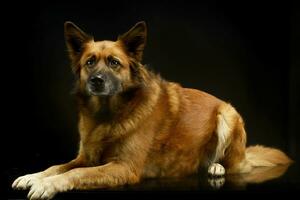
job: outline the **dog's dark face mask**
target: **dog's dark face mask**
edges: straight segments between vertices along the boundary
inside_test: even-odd
[[[116,94],[122,91],[122,86],[121,81],[110,72],[95,72],[90,75],[86,83],[86,90],[89,95],[102,96],[111,96]]]

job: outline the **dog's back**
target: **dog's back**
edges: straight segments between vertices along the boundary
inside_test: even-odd
[[[152,145],[147,158],[143,175],[147,177],[164,176],[181,176],[190,174],[196,172],[200,165],[208,166],[217,163],[221,163],[227,169],[227,173],[232,173],[249,172],[253,167],[262,166],[271,166],[279,164],[286,164],[291,161],[285,154],[278,150],[269,148],[259,147],[251,147],[246,150],[246,135],[242,118],[234,108],[229,104],[211,95],[201,91],[193,89],[183,88],[179,85],[172,83],[164,83],[162,91],[166,94],[161,94],[160,101],[164,102],[164,108],[156,107],[156,109],[163,110],[162,117],[157,117],[151,120],[157,121],[160,125],[154,137]]]

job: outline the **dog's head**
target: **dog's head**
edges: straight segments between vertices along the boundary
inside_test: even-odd
[[[116,41],[94,41],[93,37],[87,34],[74,24],[71,22],[65,22],[64,28],[65,34],[65,38],[72,64],[72,68],[79,78],[79,86],[81,90],[85,91],[85,94],[99,96],[111,96],[119,93],[131,87],[134,83],[133,74],[136,69],[133,69],[137,66],[132,63],[140,63],[142,59],[142,56],[146,40],[147,30],[145,22],[139,22],[127,32],[119,37]]]

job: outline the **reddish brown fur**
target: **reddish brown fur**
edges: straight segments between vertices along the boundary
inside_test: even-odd
[[[108,41],[94,42],[91,37],[85,36],[83,32],[77,37],[82,37],[82,53],[74,52],[68,41],[69,35],[75,31],[66,30],[66,36],[74,71],[79,74],[78,91],[84,91],[89,72],[83,65],[92,53],[100,60],[97,65],[98,69],[111,70],[106,67],[105,60],[107,56],[112,55],[118,57],[121,61],[123,67],[112,72],[122,81],[124,88],[132,88],[142,81],[142,86],[135,89],[128,100],[119,95],[111,96],[107,102],[103,102],[100,98],[93,96],[87,100],[79,95],[79,117],[80,149],[76,159],[66,164],[55,166],[35,175],[37,178],[53,177],[47,181],[52,181],[56,188],[55,193],[73,189],[87,189],[109,187],[126,184],[137,183],[141,178],[152,177],[174,177],[185,176],[196,172],[200,165],[208,165],[214,162],[221,162],[229,173],[249,172],[255,166],[264,166],[262,160],[267,159],[260,152],[267,152],[269,164],[285,164],[290,162],[289,158],[283,153],[278,150],[253,147],[246,150],[246,136],[242,119],[232,106],[214,96],[198,90],[183,88],[178,84],[166,81],[150,72],[140,64],[143,46],[139,48],[137,52],[128,52],[124,37],[120,37],[116,42]],[[95,114],[105,105],[112,114],[112,119],[96,118]],[[134,79],[131,69],[133,62],[138,71],[139,80]],[[216,153],[217,144],[221,145],[220,152]],[[222,144],[220,138],[220,133],[225,138]],[[142,31],[133,34],[147,34]]]

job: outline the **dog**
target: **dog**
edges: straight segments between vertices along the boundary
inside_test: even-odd
[[[249,173],[255,167],[265,166],[270,167],[289,164],[293,161],[280,150],[259,145],[246,147],[246,135],[243,119],[233,106],[209,94],[199,90],[186,88],[177,83],[167,81],[146,68],[142,63],[142,59],[147,37],[147,27],[145,22],[139,22],[127,32],[119,36],[116,41],[94,41],[93,37],[83,31],[72,22],[65,22],[64,29],[66,44],[71,62],[72,70],[76,77],[75,95],[78,101],[79,111],[79,122],[80,144],[78,155],[75,159],[67,163],[50,167],[44,171],[19,177],[13,182],[12,187],[16,189],[29,189],[28,199],[49,199],[58,193],[75,189],[80,190],[113,187],[128,184],[134,184],[145,178],[172,177],[181,177],[196,173],[200,166],[207,167],[210,176],[221,176],[227,174]]]

